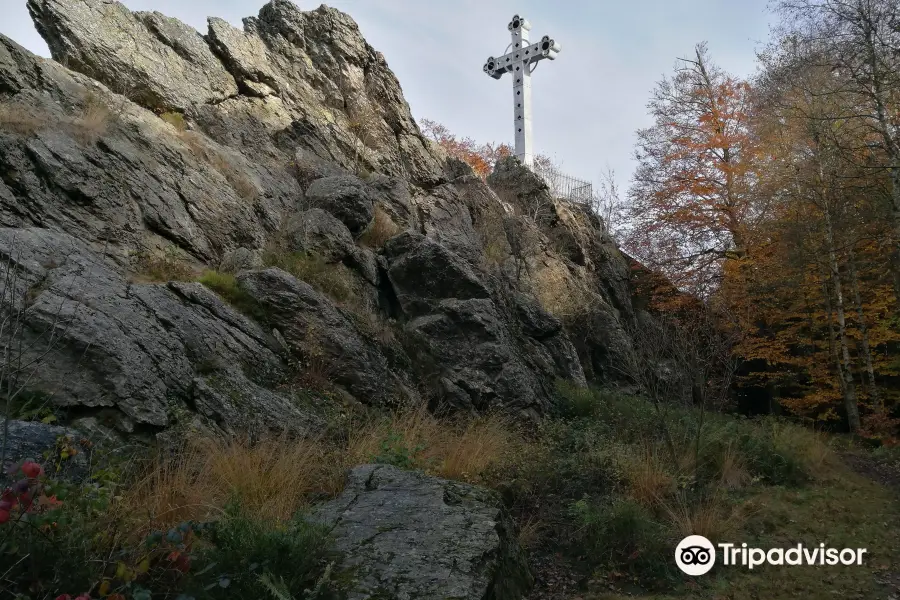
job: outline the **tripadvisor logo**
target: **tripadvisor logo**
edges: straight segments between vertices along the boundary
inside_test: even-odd
[[[862,565],[863,555],[867,553],[867,549],[835,548],[826,547],[824,543],[811,547],[806,547],[802,544],[787,548],[775,548],[767,550],[749,547],[748,544],[720,543],[716,545],[720,549],[723,566],[742,566],[751,569],[765,564],[781,566],[812,565],[826,566],[847,565]],[[692,576],[702,575],[710,571],[716,562],[716,548],[711,541],[702,536],[692,535],[683,539],[675,549],[675,560],[678,567],[685,573]]]
[[[685,573],[692,576],[697,576],[705,574],[712,568],[715,563],[716,557],[715,549],[712,543],[706,537],[694,535],[685,538],[676,546],[675,556],[676,564]]]

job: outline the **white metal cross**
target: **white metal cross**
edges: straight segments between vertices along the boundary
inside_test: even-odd
[[[554,60],[561,47],[548,36],[544,36],[539,43],[529,44],[529,31],[532,25],[523,17],[515,14],[508,25],[512,38],[508,52],[499,58],[489,57],[483,68],[484,72],[495,79],[500,79],[506,71],[512,73],[513,83],[515,141],[515,152],[520,161],[530,168],[533,164],[532,133],[531,76],[538,62],[544,59]]]

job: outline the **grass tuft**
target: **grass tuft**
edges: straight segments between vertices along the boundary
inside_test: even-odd
[[[242,289],[234,275],[213,270],[208,270],[201,275],[197,281],[216,293],[242,313],[259,321],[265,322],[266,313],[262,306],[252,296]]]
[[[381,207],[376,206],[374,211],[373,220],[359,238],[359,242],[365,246],[374,249],[380,249],[385,243],[399,232],[400,228],[393,221],[390,216]]]

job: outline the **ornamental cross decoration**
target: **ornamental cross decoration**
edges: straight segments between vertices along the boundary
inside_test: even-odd
[[[494,79],[499,79],[507,72],[512,73],[513,83],[515,141],[515,152],[520,161],[531,169],[533,165],[532,133],[531,76],[538,62],[544,59],[554,60],[561,47],[546,34],[538,43],[530,44],[529,35],[531,24],[523,17],[515,14],[508,25],[512,40],[507,52],[499,58],[489,57],[482,70]]]

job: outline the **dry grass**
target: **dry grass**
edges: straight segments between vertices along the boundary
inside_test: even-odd
[[[664,467],[664,459],[656,447],[648,444],[642,444],[633,456],[625,460],[625,476],[629,485],[629,492],[632,498],[645,506],[652,507],[662,502],[674,489],[674,479]]]
[[[249,175],[240,167],[235,165],[224,152],[211,145],[201,134],[191,131],[179,131],[179,136],[192,152],[196,156],[207,162],[222,175],[239,196],[247,200],[255,200],[259,194],[259,190]]]
[[[494,414],[458,421],[449,421],[438,419],[421,406],[397,412],[388,419],[367,422],[351,428],[347,451],[350,462],[359,462],[366,457],[376,456],[384,452],[385,440],[390,440],[393,447],[406,449],[415,465],[430,474],[449,479],[472,482],[479,482],[490,467],[500,464],[509,459],[517,446],[519,437],[511,421],[506,417]]]
[[[167,112],[160,114],[160,119],[161,119],[172,126],[180,133],[186,132],[187,126],[184,117],[181,113],[173,112]]]
[[[730,535],[738,528],[741,520],[734,509],[729,509],[718,492],[707,500],[700,502],[691,502],[681,494],[672,499],[661,504],[663,511],[679,538],[691,535],[700,535],[712,540],[719,540],[730,539]]]
[[[533,292],[543,308],[564,322],[570,321],[589,312],[595,306],[599,299],[598,295],[575,277],[571,275],[562,263],[541,269],[535,274],[532,280],[532,288]]]
[[[140,252],[132,258],[133,270],[132,281],[142,283],[177,281],[193,281],[199,275],[178,249],[173,246],[165,249],[162,253],[156,252]]]
[[[251,443],[244,439],[191,438],[179,453],[153,460],[144,475],[124,492],[117,510],[120,517],[134,524],[135,535],[141,535],[152,529],[164,529],[186,520],[217,519],[230,499],[239,498],[245,508],[265,519],[284,521],[322,495],[333,498],[342,490],[347,469],[359,464],[368,463],[385,454],[385,444],[407,449],[416,462],[405,466],[420,468],[436,476],[463,481],[478,482],[490,467],[509,458],[516,445],[517,434],[508,419],[495,415],[457,422],[448,422],[437,419],[422,406],[379,419],[366,418],[345,423],[343,435],[332,438],[294,439],[278,436]]]
[[[80,141],[85,144],[93,144],[106,133],[113,118],[113,113],[100,98],[90,93],[85,97],[78,115],[71,120],[69,124],[72,134]]]
[[[523,548],[528,549],[533,548],[540,540],[546,527],[542,521],[532,515],[526,519],[519,527],[519,532],[518,539],[519,543]]]
[[[376,206],[374,211],[373,220],[359,238],[360,243],[370,248],[379,249],[383,246],[385,242],[396,235],[400,229],[393,221],[390,216],[380,207]]]
[[[34,108],[15,102],[5,102],[0,104],[0,130],[25,136],[30,136],[48,125],[48,118],[41,118]]]
[[[719,475],[719,484],[723,489],[730,490],[740,489],[748,485],[752,481],[752,477],[747,469],[745,460],[740,453],[733,445],[728,445],[719,459],[718,471]]]
[[[32,135],[46,128],[57,127],[69,133],[82,144],[93,144],[106,133],[114,117],[113,113],[100,97],[93,93],[87,92],[81,102],[81,106],[74,116],[60,119],[38,107],[25,105],[17,102],[8,102],[0,103],[0,130],[6,131],[26,136]]]
[[[828,445],[826,435],[807,428],[784,423],[774,422],[769,424],[774,446],[780,453],[792,455],[799,459],[809,473],[815,477],[826,478],[832,473],[832,469],[836,462],[834,454]]]
[[[339,491],[343,474],[327,456],[327,447],[319,440],[289,440],[285,438],[273,438],[252,444],[245,440],[193,439],[174,458],[164,457],[155,461],[145,475],[126,490],[119,504],[120,514],[127,514],[141,522],[141,534],[152,528],[166,528],[186,520],[215,520],[231,498],[238,497],[246,508],[265,519],[286,520],[307,504],[310,493],[321,490],[335,494]]]

